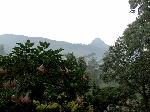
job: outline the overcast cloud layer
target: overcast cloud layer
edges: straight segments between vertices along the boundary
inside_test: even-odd
[[[129,7],[128,0],[0,0],[0,34],[19,34],[29,36],[33,36],[44,37],[56,40],[66,41],[74,43],[80,43],[87,44],[91,42],[94,38],[98,37],[102,39],[106,44],[112,45],[117,38],[121,35],[128,24],[135,20],[135,15],[129,13],[130,9]]]

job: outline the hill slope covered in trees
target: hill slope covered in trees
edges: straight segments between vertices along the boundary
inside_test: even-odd
[[[0,45],[3,45],[4,47],[4,49],[6,53],[10,53],[12,50],[12,49],[16,44],[17,43],[21,42],[21,43],[26,41],[28,39],[35,43],[35,45],[37,45],[39,41],[45,41],[51,43],[50,48],[55,49],[63,48],[64,49],[63,53],[73,52],[76,56],[86,56],[90,54],[96,54],[96,57],[101,58],[102,58],[103,54],[107,51],[109,46],[103,42],[100,38],[97,38],[91,42],[91,43],[87,45],[81,44],[74,44],[62,41],[58,41],[52,40],[46,38],[38,37],[29,37],[21,35],[3,34],[5,35],[0,35]]]

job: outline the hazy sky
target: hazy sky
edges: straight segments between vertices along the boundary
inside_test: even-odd
[[[0,0],[0,34],[16,34],[30,36],[46,37],[55,40],[59,40],[66,41],[74,43],[82,43],[87,44],[91,42],[94,38],[98,37],[102,39],[106,44],[112,45],[117,38],[122,35],[124,30],[128,24],[135,20],[135,14],[129,13],[130,9],[129,7],[128,0]]]

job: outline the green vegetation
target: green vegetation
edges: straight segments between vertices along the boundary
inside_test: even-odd
[[[128,90],[133,92],[130,92],[130,96],[132,96],[132,98],[128,97],[129,98],[125,101],[127,105],[127,100],[135,101],[134,102],[134,106],[129,105],[132,111],[141,111],[148,112],[150,109],[150,5],[150,1],[148,0],[134,1],[136,0],[130,0],[131,8],[133,10],[135,10],[138,6],[139,16],[136,21],[129,25],[127,29],[124,31],[123,36],[119,38],[116,42],[114,46],[111,46],[108,52],[104,58],[104,60],[103,58],[104,63],[102,67],[103,74],[102,72],[103,77],[107,82],[114,81],[119,84],[120,88],[121,86],[124,91]],[[136,105],[136,108],[133,107]]]
[[[124,32],[122,37],[119,37],[114,46],[111,46],[108,51],[99,63],[93,53],[85,58],[83,57],[76,58],[72,52],[66,55],[61,54],[63,49],[58,49],[54,50],[50,49],[50,43],[44,42],[40,42],[36,45],[28,40],[24,43],[17,43],[16,47],[14,47],[12,53],[5,55],[3,46],[0,46],[0,111],[5,112],[105,112],[103,111],[112,112],[149,112],[150,108],[150,0],[129,0],[131,8],[131,12],[138,10],[139,14],[135,22],[129,25],[127,29]]]
[[[80,97],[83,97],[88,90],[89,86],[88,85],[88,77],[86,73],[85,63],[83,58],[76,59],[73,54],[69,54],[64,57],[59,53],[63,50],[62,49],[54,50],[48,48],[50,44],[45,42],[40,42],[40,45],[36,47],[28,40],[25,44],[17,43],[18,46],[14,48],[11,54],[5,56],[1,56],[0,61],[0,65],[2,68],[7,70],[7,74],[1,77],[1,94],[0,101],[1,105],[0,109],[4,111],[6,109],[7,112],[9,110],[14,111],[20,111],[15,109],[22,108],[22,110],[26,108],[25,105],[28,105],[29,109],[25,111],[29,111],[34,108],[38,110],[45,107],[47,109],[53,109],[58,108],[62,110],[67,110],[71,109],[67,105],[73,101],[75,101],[77,105],[78,101],[76,100],[81,100]],[[40,103],[37,107],[33,104],[34,100]]]

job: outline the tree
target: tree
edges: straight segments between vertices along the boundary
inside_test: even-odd
[[[67,102],[68,103],[72,101],[76,101],[77,97],[83,95],[87,92],[89,87],[88,84],[88,78],[86,78],[86,73],[84,65],[85,63],[83,59],[78,59],[72,54],[68,54],[64,59],[64,56],[60,53],[63,49],[59,49],[55,50],[49,49],[49,43],[45,42],[39,42],[39,46],[34,46],[34,43],[31,43],[29,39],[24,43],[17,43],[17,46],[13,48],[13,52],[5,56],[1,56],[0,59],[0,65],[3,69],[7,70],[7,75],[3,76],[0,80],[1,86],[2,88],[0,92],[0,101],[2,107],[0,107],[1,110],[4,111],[4,107],[5,107],[7,111],[13,111],[12,109],[17,112],[17,111],[19,105],[19,109],[18,111],[23,111],[22,109],[29,109],[25,111],[31,111],[33,106],[33,101],[35,100],[40,102],[41,103],[57,103],[62,106],[62,109],[66,109]]]
[[[150,11],[150,0],[129,0],[130,8],[131,8],[131,12],[133,12],[134,13],[137,8],[138,11],[139,16],[140,15],[144,13],[149,13]]]
[[[149,108],[150,92],[150,44],[150,22],[144,21],[141,15],[136,21],[129,25],[129,27],[124,31],[123,36],[118,39],[115,44],[115,45],[110,47],[108,52],[104,58],[103,61],[104,61],[103,66],[103,74],[104,78],[108,81],[110,81],[114,80],[121,85],[125,85],[125,87],[128,87],[136,93],[140,94],[142,98],[140,103],[143,107],[145,111],[149,111],[150,107]]]
[[[150,90],[150,75],[149,77],[150,71],[149,66],[150,58],[149,54],[150,54],[150,26],[150,1],[148,0],[129,0],[131,11],[135,12],[136,8],[138,11],[139,15],[136,21],[129,25],[129,27],[124,31],[123,36],[118,39],[114,46],[111,46],[108,53],[106,55],[104,59],[103,70],[104,74],[103,74],[107,81],[110,80],[114,80],[120,84],[124,84],[132,89],[134,88],[135,89],[135,93],[139,93],[142,97],[142,102],[144,106],[143,108],[147,110],[148,111],[150,107],[149,108]]]
[[[124,87],[125,91],[127,87],[128,88],[133,91],[132,96],[134,95],[138,96],[134,99],[141,104],[140,109],[142,109],[145,111],[149,111],[150,107],[149,108],[150,98],[150,64],[149,66],[150,60],[150,29],[150,1],[148,0],[129,0],[131,11],[134,13],[137,9],[139,15],[136,20],[136,21],[129,25],[127,29],[124,31],[123,36],[118,39],[115,44],[115,45],[110,47],[108,53],[106,53],[106,55],[103,59],[102,72],[103,70],[103,77],[107,82],[111,81],[115,81],[115,82],[120,84],[120,86]]]
[[[3,45],[0,45],[0,55],[4,55],[5,54],[4,47]]]
[[[91,83],[90,81],[91,85],[93,85],[94,82],[97,86],[100,86],[100,80],[101,82],[99,75],[100,75],[99,64],[95,56],[92,56],[92,57],[88,59],[87,66],[87,71],[89,74],[89,76],[91,80],[90,79]]]

